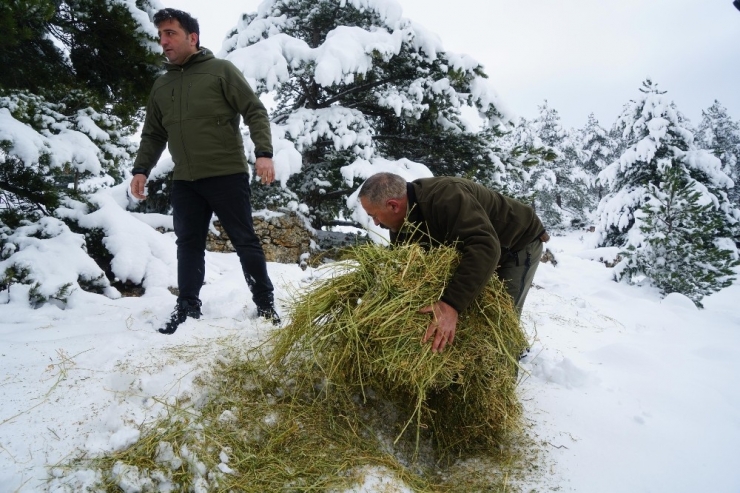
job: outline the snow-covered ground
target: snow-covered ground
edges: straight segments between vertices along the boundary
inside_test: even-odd
[[[740,489],[740,470],[737,466],[740,447],[740,288],[738,284],[705,299],[705,310],[697,310],[685,296],[672,295],[662,301],[655,291],[611,282],[611,270],[598,261],[601,256],[610,261],[611,250],[589,250],[587,231],[554,237],[548,245],[559,263],[540,265],[524,311],[524,323],[537,339],[523,366],[529,373],[519,388],[531,431],[544,446],[547,470],[530,485],[537,491],[614,492],[690,492],[737,493]],[[271,327],[256,319],[235,254],[207,254],[207,283],[202,292],[204,318],[187,322],[171,337],[155,332],[173,308],[175,297],[163,288],[152,288],[141,298],[112,299],[81,292],[74,293],[66,310],[50,305],[34,310],[0,292],[0,492],[45,492],[54,465],[86,452],[94,454],[123,448],[137,440],[139,425],[162,412],[166,404],[183,397],[199,398],[194,380],[229,343],[258,340]],[[268,264],[279,299],[311,274],[295,265]]]

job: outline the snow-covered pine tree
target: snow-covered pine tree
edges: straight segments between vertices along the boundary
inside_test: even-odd
[[[562,209],[567,213],[568,219],[567,226],[576,227],[582,227],[587,221],[597,204],[590,189],[594,178],[580,165],[583,160],[581,135],[574,128],[566,132],[566,137],[562,144],[562,158],[567,165],[568,172],[561,184]]]
[[[702,147],[711,151],[722,163],[722,170],[734,181],[734,187],[727,192],[731,200],[736,207],[740,207],[740,125],[729,116],[726,109],[719,101],[715,100],[712,106],[702,112],[702,119],[699,125],[697,139]]]
[[[445,52],[438,38],[401,15],[401,5],[391,0],[265,0],[255,14],[245,15],[224,43],[221,55],[236,63],[259,92],[271,92],[277,105],[271,116],[277,145],[275,159],[284,188],[254,189],[256,205],[283,205],[292,200],[308,205],[314,227],[334,224],[345,212],[345,199],[357,185],[352,164],[359,160],[408,160],[425,165],[437,175],[504,177],[506,157],[492,143],[500,125],[508,120],[487,80],[482,66],[470,57]],[[473,125],[463,115],[464,108],[472,108],[480,117]]]
[[[530,121],[520,116],[516,124],[500,138],[496,139],[495,143],[500,149],[500,154],[509,158],[501,161],[500,165],[484,170],[480,170],[476,177],[484,185],[527,203],[535,205],[535,192],[529,185],[532,171],[540,164],[545,161],[551,161],[557,158],[557,154],[551,149],[543,145]]]
[[[640,97],[626,105],[616,124],[628,146],[622,155],[599,174],[599,180],[608,187],[608,194],[599,202],[597,237],[600,246],[617,246],[625,248],[627,256],[614,270],[618,278],[626,277],[628,281],[639,280],[638,271],[647,276],[665,292],[673,288],[695,300],[725,285],[725,271],[738,256],[733,239],[738,233],[740,211],[732,207],[725,192],[732,182],[721,169],[721,162],[708,151],[697,149],[684,118],[649,78],[643,84]],[[682,243],[679,256],[668,255],[662,250],[680,239]],[[685,283],[676,282],[675,273],[682,269]]]
[[[607,195],[601,200],[597,213],[600,220],[597,230],[599,244],[603,246],[624,246],[627,242],[626,234],[634,225],[634,211],[642,207],[648,197],[647,188],[650,183],[656,185],[664,181],[662,176],[668,167],[678,166],[685,170],[686,179],[702,183],[715,198],[719,209],[726,217],[726,228],[719,232],[720,236],[730,236],[737,226],[737,212],[728,201],[726,191],[732,182],[726,174],[721,171],[720,164],[710,153],[698,149],[684,119],[673,104],[666,99],[664,93],[648,78],[640,89],[642,96],[626,104],[615,125],[625,143],[625,151],[599,174],[599,179],[608,189]]]
[[[547,148],[557,156],[553,160],[533,167],[530,174],[528,186],[533,192],[535,209],[547,227],[557,227],[562,225],[563,218],[562,211],[558,203],[559,199],[558,190],[558,180],[557,171],[561,171],[563,160],[562,150],[560,146],[565,137],[557,111],[548,107],[546,100],[543,105],[538,107],[539,115],[530,123],[537,138],[536,143]]]
[[[637,211],[635,229],[639,229],[639,237],[631,239],[629,249],[623,253],[625,259],[615,267],[616,278],[624,278],[633,283],[639,282],[642,277],[646,277],[660,290],[661,294],[680,293],[688,297],[700,308],[703,297],[731,285],[735,279],[734,268],[740,264],[732,244],[716,239],[716,233],[723,229],[723,216],[716,213],[716,204],[707,198],[700,184],[686,180],[680,168],[672,167],[667,169],[662,183],[648,185],[649,197],[643,207]]]
[[[535,209],[548,227],[561,227],[582,222],[585,217],[585,212],[588,208],[587,199],[587,184],[586,175],[577,168],[579,144],[569,132],[562,128],[559,113],[546,102],[539,108],[539,116],[531,123],[538,138],[538,144],[549,149],[557,155],[554,159],[543,161],[533,167],[530,179],[530,186],[535,192]]]
[[[597,178],[599,173],[606,168],[606,166],[614,160],[617,144],[611,137],[607,131],[599,123],[593,113],[591,113],[586,124],[580,131],[581,150],[580,157],[580,165],[587,174],[589,178],[589,194],[596,199],[595,205],[600,201],[604,194],[604,188]]]
[[[136,147],[127,139],[136,129],[136,120],[159,68],[155,30],[148,17],[154,10],[149,1],[117,0],[19,0],[0,4],[0,25],[7,37],[0,47],[0,176],[0,286],[21,283],[32,285],[29,296],[34,303],[65,295],[75,286],[104,291],[109,289],[109,283],[88,252],[103,251],[100,234],[83,229],[64,212],[64,207],[86,208],[88,192],[122,181]],[[39,265],[30,265],[23,250],[36,248],[52,252],[55,248],[79,250],[78,271],[55,277]]]

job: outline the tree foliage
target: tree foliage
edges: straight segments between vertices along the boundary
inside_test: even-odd
[[[639,246],[631,245],[624,254],[626,259],[616,267],[616,277],[626,279],[632,283],[638,282],[645,275],[663,294],[680,293],[691,299],[697,306],[702,307],[701,301],[703,297],[731,285],[735,278],[734,268],[740,264],[734,249],[717,237],[717,232],[724,228],[722,215],[716,213],[715,204],[703,200],[703,193],[697,189],[698,184],[686,181],[678,169],[672,168],[665,174],[665,181],[658,186],[650,184],[648,200],[637,213],[637,225],[644,238]]]
[[[614,160],[617,144],[608,131],[601,126],[593,113],[591,113],[586,124],[580,131],[581,136],[580,157],[579,164],[589,178],[589,192],[596,200],[596,204],[604,196],[604,188],[602,183],[598,179],[598,175],[602,171]]]
[[[0,74],[0,89],[5,91],[24,90],[43,97],[52,102],[65,104],[69,113],[88,107],[117,116],[126,125],[131,125],[140,112],[153,80],[159,69],[158,57],[154,49],[156,32],[149,26],[142,26],[140,18],[134,17],[127,2],[107,0],[11,0],[0,4],[0,24],[6,37],[0,49],[0,64],[4,67]],[[143,1],[142,8],[151,10],[148,1]]]
[[[154,40],[150,25],[142,26],[127,4],[115,1],[75,0],[64,1],[42,0],[14,0],[0,4],[0,25],[10,34],[0,48],[0,114],[5,128],[0,139],[0,212],[6,216],[33,213],[51,215],[64,196],[78,192],[81,180],[105,174],[119,181],[134,148],[126,139],[135,129],[137,119],[157,70],[157,55],[152,50]],[[148,2],[141,2],[146,9]]]
[[[731,119],[726,110],[716,99],[711,107],[702,111],[702,118],[698,130],[698,140],[703,148],[711,151],[722,163],[722,170],[733,180],[734,185],[728,193],[735,206],[740,207],[740,125]]]
[[[733,183],[722,170],[720,161],[708,151],[697,148],[687,122],[651,80],[643,82],[642,96],[626,105],[617,125],[627,143],[624,153],[600,173],[599,179],[609,187],[607,195],[601,200],[598,210],[599,221],[598,234],[602,246],[617,246],[625,248],[626,259],[617,267],[617,276],[633,280],[645,275],[665,293],[680,292],[698,303],[701,297],[730,283],[731,267],[736,266],[737,250],[732,240],[738,233],[740,213],[728,200],[727,190]]]
[[[578,140],[578,135],[571,131],[565,130],[562,126],[559,113],[545,101],[539,108],[539,116],[531,122],[532,131],[535,137],[535,147],[547,149],[554,155],[552,159],[543,160],[533,167],[529,180],[529,186],[534,192],[536,210],[547,226],[553,228],[585,223],[587,213],[592,209],[592,202],[588,193],[589,177],[579,165],[581,144]]]
[[[372,161],[378,158],[395,161],[405,159],[426,165],[434,174],[458,176],[490,180],[496,176],[495,169],[505,173],[506,161],[521,162],[494,144],[508,118],[500,109],[496,96],[488,85],[483,67],[469,57],[445,52],[439,40],[400,15],[392,3],[362,0],[273,0],[262,5],[258,13],[246,17],[227,39],[225,53],[241,67],[247,76],[255,78],[259,91],[274,91],[277,106],[272,116],[274,122],[302,155],[301,171],[293,174],[280,194],[255,190],[257,204],[296,200],[308,205],[314,226],[330,225],[336,217],[346,213],[345,199],[356,187],[349,166],[358,161]],[[284,71],[263,71],[249,64],[250,54],[270,51]],[[479,114],[480,125],[474,129],[463,116],[463,107]]]
[[[154,37],[156,33],[147,16],[153,12],[149,1],[107,0],[9,0],[0,4],[0,26],[7,38],[0,47],[0,141],[0,263],[6,267],[0,274],[0,284],[38,283],[29,297],[38,302],[67,294],[71,286],[105,288],[103,272],[85,267],[86,272],[49,290],[41,281],[45,276],[24,260],[23,248],[38,248],[28,235],[46,232],[38,240],[53,245],[78,244],[70,228],[80,229],[62,210],[66,207],[88,207],[88,193],[118,183],[123,179],[136,147],[127,139],[135,131],[147,94],[159,69],[159,58]]]

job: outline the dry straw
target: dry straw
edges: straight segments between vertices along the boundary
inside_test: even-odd
[[[430,321],[430,315],[419,313],[419,309],[438,301],[459,262],[459,252],[451,247],[439,247],[427,252],[416,243],[388,249],[379,245],[367,245],[354,248],[350,260],[335,269],[329,277],[297,296],[291,312],[291,323],[276,333],[272,342],[273,364],[302,369],[303,374],[320,373],[330,391],[367,396],[369,391],[390,401],[402,412],[403,418],[398,425],[396,440],[412,429],[417,441],[429,430],[440,456],[457,455],[500,445],[506,433],[519,427],[520,407],[515,392],[518,356],[528,344],[511,300],[498,278],[491,280],[484,291],[460,317],[454,344],[438,354],[432,353],[430,343],[422,344],[421,340]]]
[[[172,407],[170,415],[147,427],[138,442],[128,449],[94,460],[92,467],[102,471],[100,489],[107,491],[226,491],[253,492],[276,491],[344,491],[362,484],[365,473],[394,479],[384,491],[398,491],[397,484],[418,492],[475,491],[512,491],[512,477],[527,473],[531,460],[527,438],[518,432],[520,408],[515,395],[517,356],[527,343],[512,304],[499,281],[494,279],[460,319],[454,344],[438,355],[420,340],[431,318],[417,310],[438,300],[459,260],[455,249],[443,247],[427,252],[415,244],[391,249],[368,244],[351,250],[352,260],[333,264],[330,275],[296,296],[287,326],[274,332],[266,345],[245,351],[239,343],[216,360],[211,373],[201,381],[206,398]],[[477,457],[441,468],[440,458]],[[91,466],[85,459],[68,466],[75,470]]]

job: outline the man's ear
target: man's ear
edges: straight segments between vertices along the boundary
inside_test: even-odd
[[[400,202],[396,199],[390,199],[386,201],[387,208],[388,207],[389,207],[393,213],[397,213],[400,209]]]

